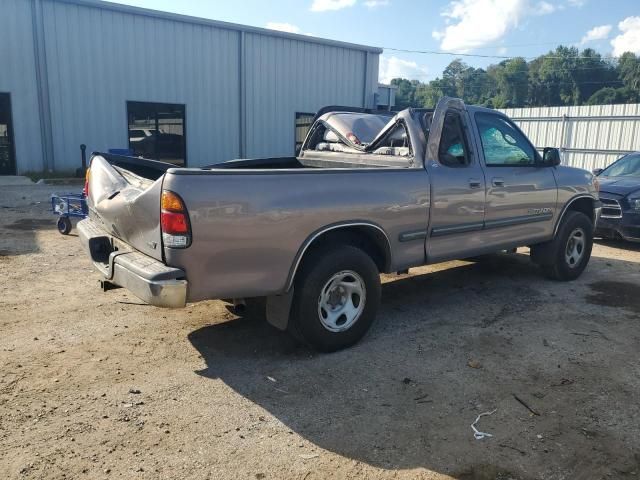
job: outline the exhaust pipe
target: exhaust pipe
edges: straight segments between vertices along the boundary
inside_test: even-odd
[[[245,313],[247,308],[246,302],[244,298],[234,298],[232,301],[233,305],[233,309],[235,314],[240,315]]]

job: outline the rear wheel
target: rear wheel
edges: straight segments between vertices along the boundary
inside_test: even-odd
[[[352,345],[362,338],[374,321],[380,301],[380,278],[376,265],[368,255],[358,248],[347,245],[343,245],[314,252],[306,259],[296,279],[291,317],[288,328],[294,336],[318,350],[328,352],[338,350]]]
[[[568,211],[559,229],[555,239],[546,245],[533,247],[534,256],[539,256],[538,260],[546,276],[552,279],[564,281],[573,280],[580,276],[588,264],[591,254],[593,243],[593,223],[585,214],[575,211]],[[536,252],[536,248],[541,250]]]

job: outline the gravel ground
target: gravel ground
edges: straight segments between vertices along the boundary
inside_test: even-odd
[[[360,345],[328,356],[306,350],[254,314],[238,319],[222,301],[201,302],[176,311],[147,306],[122,289],[101,293],[97,275],[74,235],[61,237],[46,209],[51,187],[2,187],[0,191],[0,478],[279,479],[371,478],[548,479],[637,478],[640,474],[640,361],[640,248],[629,244],[598,243],[586,273],[573,283],[555,283],[543,279],[523,248],[513,255],[495,255],[481,262],[454,262],[412,270],[410,275],[384,276],[383,302],[377,323]],[[479,421],[478,428],[494,436],[475,441],[470,425],[479,413],[496,410]]]

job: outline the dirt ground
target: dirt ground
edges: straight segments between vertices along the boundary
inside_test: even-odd
[[[598,243],[587,271],[577,282],[555,283],[543,279],[523,248],[518,254],[495,256],[483,262],[456,262],[412,270],[410,275],[384,277],[383,302],[376,325],[359,345],[331,355],[315,354],[256,317],[236,318],[222,301],[201,302],[176,311],[147,306],[122,289],[101,293],[97,276],[75,237],[58,235],[46,203],[54,187],[0,187],[0,479],[53,479],[323,479],[327,478],[416,479],[556,479],[639,478],[640,470],[640,247],[618,243]],[[470,426],[478,414],[496,409],[494,415],[482,417],[477,428],[494,436],[476,441]]]

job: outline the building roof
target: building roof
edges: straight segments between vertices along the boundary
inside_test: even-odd
[[[101,0],[52,0],[58,2],[90,7],[119,12],[186,23],[202,25],[224,29],[283,38],[311,43],[331,46],[363,51],[380,54],[384,51],[381,48],[327,39],[305,35],[291,33],[215,20],[137,7],[109,2]]]

